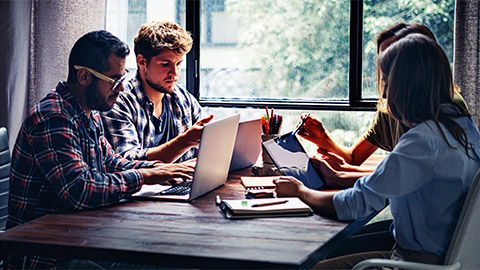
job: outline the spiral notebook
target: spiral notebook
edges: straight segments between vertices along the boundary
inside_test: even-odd
[[[233,219],[257,218],[264,217],[289,217],[293,216],[300,217],[310,216],[313,212],[311,208],[298,198],[294,197],[284,197],[280,198],[257,199],[239,200],[223,200],[219,206],[226,218]]]

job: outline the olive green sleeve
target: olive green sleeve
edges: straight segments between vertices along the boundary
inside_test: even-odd
[[[404,133],[402,128],[399,123],[395,119],[391,118],[388,114],[377,111],[372,122],[367,130],[363,135],[365,139],[374,145],[386,151],[392,151],[399,139],[402,134]]]

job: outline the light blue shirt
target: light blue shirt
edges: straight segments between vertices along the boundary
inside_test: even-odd
[[[464,149],[442,125],[442,127],[451,147],[447,144],[433,121],[428,121],[421,123],[404,134],[400,139],[397,145],[379,166],[371,176],[360,178],[353,187],[339,192],[334,196],[333,201],[337,215],[340,220],[351,220],[364,218],[375,211],[381,210],[390,201],[391,210],[394,222],[393,233],[398,244],[405,249],[431,253],[441,256],[445,255],[467,193],[475,175],[480,166],[480,138],[479,131],[470,117],[462,117],[455,120],[464,130],[473,149],[468,152],[471,158],[467,156]]]

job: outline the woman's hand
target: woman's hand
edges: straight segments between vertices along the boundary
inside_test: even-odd
[[[366,166],[358,165],[352,165],[347,163],[343,158],[336,154],[331,152],[328,152],[323,149],[318,149],[317,152],[321,155],[321,159],[323,159],[330,167],[336,171],[343,172],[345,171],[350,172],[366,172],[373,173],[373,172],[375,168],[376,167],[372,168]]]
[[[291,176],[282,176],[277,179],[273,180],[276,185],[275,191],[278,197],[298,197],[303,200],[303,199],[302,195],[308,191],[308,188],[304,186],[302,182]]]
[[[358,178],[369,175],[373,172],[371,169],[364,169],[357,166],[350,165],[345,163],[343,166],[338,165],[341,163],[340,158],[331,158],[327,156],[318,156],[318,155],[311,158],[310,160],[314,168],[321,174],[325,184],[330,188],[340,188],[342,189],[352,187],[355,183]],[[332,168],[336,165],[338,169]]]
[[[274,182],[276,185],[275,191],[279,197],[298,197],[304,202],[314,209],[314,210],[332,217],[336,218],[335,210],[333,204],[333,197],[336,192],[323,192],[307,188],[302,182],[293,177],[289,176],[283,176],[278,179],[274,180]]]
[[[301,117],[302,121],[306,118],[305,123],[301,129],[296,133],[303,138],[312,142],[318,146],[318,147],[323,149],[330,150],[331,146],[331,139],[324,127],[321,121],[310,115],[302,114]]]

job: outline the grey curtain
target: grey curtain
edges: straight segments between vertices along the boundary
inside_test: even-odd
[[[463,96],[472,115],[476,122],[477,126],[480,126],[480,97],[479,93],[480,89],[480,21],[479,17],[480,11],[480,0],[457,0],[455,14],[455,33],[454,66],[454,71],[455,83],[461,88]]]
[[[21,125],[29,109],[34,105],[61,80],[66,80],[68,72],[68,57],[70,49],[78,38],[89,31],[103,29],[105,24],[105,1],[101,0],[62,1],[58,0],[0,0],[0,8],[2,15],[0,19],[0,86],[0,126],[7,127],[9,135],[9,143],[11,150]]]

